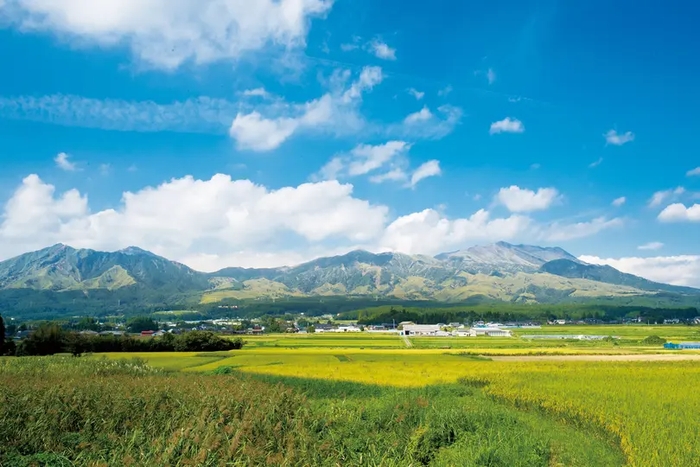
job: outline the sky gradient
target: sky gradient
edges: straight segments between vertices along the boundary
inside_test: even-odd
[[[0,139],[0,260],[59,242],[109,251],[135,245],[208,272],[227,266],[278,266],[357,249],[433,254],[501,240],[561,247],[589,262],[605,264],[655,280],[700,287],[700,143],[695,136],[700,95],[697,91],[700,6],[674,1],[631,2],[495,1],[481,6],[462,1],[368,0],[178,0],[0,0]]]

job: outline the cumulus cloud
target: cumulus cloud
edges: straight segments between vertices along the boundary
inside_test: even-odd
[[[549,241],[555,242],[572,240],[591,236],[595,235],[604,230],[620,227],[624,225],[624,221],[619,218],[608,219],[604,217],[599,217],[590,221],[574,223],[567,223],[555,222],[551,224],[546,228],[541,231],[540,238]]]
[[[12,0],[0,5],[0,18],[26,32],[49,32],[77,46],[94,45],[104,47],[128,45],[136,58],[146,64],[157,68],[174,69],[188,61],[200,64],[225,59],[237,60],[249,53],[271,47],[285,52],[304,48],[311,19],[324,16],[332,7],[332,0],[257,0],[253,2],[245,0],[102,0],[98,2],[91,0]]]
[[[57,167],[65,171],[77,171],[77,165],[69,160],[69,155],[64,152],[60,152],[54,159],[54,163],[55,161]]]
[[[636,247],[640,250],[658,250],[664,247],[664,244],[660,242],[652,242]]]
[[[523,133],[525,130],[523,123],[517,119],[512,119],[509,117],[507,117],[501,121],[493,122],[490,127],[490,134],[509,133]]]
[[[187,176],[123,194],[121,202],[112,208],[95,211],[90,210],[87,196],[73,189],[62,193],[35,175],[27,176],[6,203],[0,219],[0,260],[60,242],[81,248],[113,250],[135,245],[202,270],[211,271],[227,266],[274,266],[294,263],[329,254],[337,254],[358,248],[432,254],[466,246],[475,242],[536,238],[546,228],[524,215],[512,214],[508,217],[493,217],[489,211],[482,209],[466,217],[450,218],[433,209],[410,213],[393,219],[389,217],[390,208],[353,196],[353,186],[333,180],[302,184],[273,190],[246,180],[234,180],[228,175],[217,174],[209,179],[197,179]],[[575,236],[591,235],[605,226],[594,229],[580,229]],[[567,239],[574,237],[570,234],[553,238]]]
[[[396,49],[390,47],[384,42],[378,39],[373,39],[368,45],[368,50],[374,55],[378,58],[385,60],[396,60]]]
[[[465,242],[507,240],[514,238],[525,231],[530,225],[531,221],[528,217],[516,215],[505,218],[492,219],[490,213],[483,209],[478,211],[468,218],[463,218],[451,220],[444,217],[437,211],[433,208],[400,217],[388,225],[380,243],[381,249],[411,253],[435,254],[462,246]]]
[[[630,130],[620,135],[616,130],[612,129],[603,135],[606,141],[606,144],[611,145],[621,146],[629,142],[635,141],[635,135]]]
[[[543,210],[547,209],[559,199],[559,192],[554,188],[541,188],[536,191],[537,192],[514,185],[507,188],[501,188],[496,196],[496,201],[505,206],[510,212],[527,212]]]
[[[416,169],[413,173],[411,177],[410,184],[411,187],[415,187],[420,181],[430,177],[437,176],[441,175],[442,172],[438,160],[431,160],[424,163]]]
[[[700,256],[694,255],[641,258],[637,257],[609,258],[602,258],[595,256],[581,256],[579,259],[590,264],[609,265],[623,272],[630,273],[657,282],[683,286],[700,287]]]
[[[700,204],[696,204],[687,207],[681,203],[675,203],[668,206],[658,214],[658,220],[665,222],[700,222]]]
[[[611,204],[616,207],[619,207],[625,204],[627,200],[626,201],[626,197],[623,196],[623,197],[616,198]]]
[[[87,198],[74,189],[57,196],[54,188],[35,175],[27,176],[6,205],[0,229],[0,258],[64,241],[74,246],[101,249],[115,249],[136,245],[177,260],[196,255],[216,255],[231,251],[264,250],[269,244],[286,235],[313,243],[334,239],[349,242],[368,242],[380,236],[387,220],[388,208],[352,196],[352,185],[329,181],[271,190],[246,180],[232,180],[229,176],[218,174],[207,180],[198,180],[188,176],[134,192],[125,192],[119,208],[90,213]]]
[[[700,167],[697,167],[697,168],[690,170],[685,174],[688,176],[700,176]]]
[[[229,130],[230,136],[236,141],[238,148],[262,152],[276,149],[294,134],[300,131],[328,131],[337,133],[356,130],[364,124],[357,108],[361,100],[363,92],[367,92],[383,80],[381,67],[365,67],[356,80],[348,88],[332,90],[319,98],[303,104],[282,105],[278,103],[268,109],[269,116],[264,116],[257,110],[247,113],[239,112],[234,119]],[[341,82],[349,76],[344,74],[337,79]]]

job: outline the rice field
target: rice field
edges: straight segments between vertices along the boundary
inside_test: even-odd
[[[609,329],[611,335],[622,336],[621,342],[529,341],[516,338],[411,338],[411,349],[397,335],[335,334],[247,336],[248,344],[242,350],[216,353],[104,354],[81,360],[116,361],[138,357],[149,365],[177,378],[178,384],[203,378],[251,378],[271,386],[282,385],[305,398],[315,416],[326,410],[344,419],[357,419],[360,424],[366,407],[375,407],[382,416],[402,417],[394,411],[423,399],[436,411],[447,407],[458,411],[426,425],[423,418],[403,434],[392,433],[401,449],[397,451],[375,445],[351,448],[335,439],[329,442],[345,453],[343,465],[460,465],[458,460],[467,453],[474,459],[488,460],[486,453],[474,451],[476,442],[461,424],[460,410],[467,414],[481,406],[488,421],[511,419],[518,434],[532,433],[525,444],[511,444],[495,458],[503,462],[474,462],[461,465],[579,465],[696,466],[700,440],[696,435],[700,430],[700,393],[694,390],[700,383],[700,361],[653,361],[662,358],[700,358],[700,352],[664,351],[661,346],[645,346],[639,342],[650,334],[677,340],[692,340],[696,328],[666,326],[657,328],[617,326]],[[423,458],[415,444],[426,442],[420,430],[432,430],[441,423],[454,423],[457,431],[427,436],[447,436],[449,443],[431,444]],[[391,430],[393,425],[378,421],[374,431]],[[375,450],[371,457],[357,457],[362,450]],[[600,327],[592,327],[587,333],[606,334]],[[563,330],[545,329],[547,334],[564,334]],[[640,361],[614,361],[623,358],[645,359]],[[497,436],[512,436],[515,432],[501,433]],[[368,440],[354,439],[358,446]],[[497,429],[492,426],[483,433]],[[580,359],[609,359],[585,361]]]

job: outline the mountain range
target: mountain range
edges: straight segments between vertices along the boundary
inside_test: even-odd
[[[430,300],[457,302],[473,299],[526,303],[551,303],[564,300],[604,297],[630,297],[662,295],[697,298],[700,304],[700,289],[656,283],[606,266],[586,264],[562,249],[500,242],[434,256],[383,253],[377,254],[359,250],[340,256],[320,258],[297,266],[261,269],[231,267],[212,273],[201,272],[136,247],[110,252],[76,249],[60,244],[0,262],[0,306],[6,309],[27,308],[31,306],[71,308],[70,303],[89,301],[94,306],[107,302],[127,306],[154,306],[164,308],[178,304],[214,304],[222,301],[320,296],[377,297],[405,300]]]

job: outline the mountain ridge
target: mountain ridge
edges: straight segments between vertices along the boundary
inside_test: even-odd
[[[210,273],[201,272],[134,246],[111,252],[75,248],[59,244],[0,262],[0,299],[3,291],[46,291],[58,294],[79,291],[89,295],[104,292],[124,294],[129,290],[165,306],[176,298],[212,304],[227,299],[242,299],[332,295],[386,297],[413,300],[463,301],[475,297],[510,302],[550,302],[574,298],[642,296],[657,293],[700,296],[700,289],[661,284],[618,271],[612,267],[586,264],[561,248],[499,242],[432,256],[391,253],[373,253],[363,250],[355,250],[342,255],[318,258],[298,265],[273,268],[251,268],[231,267]]]

